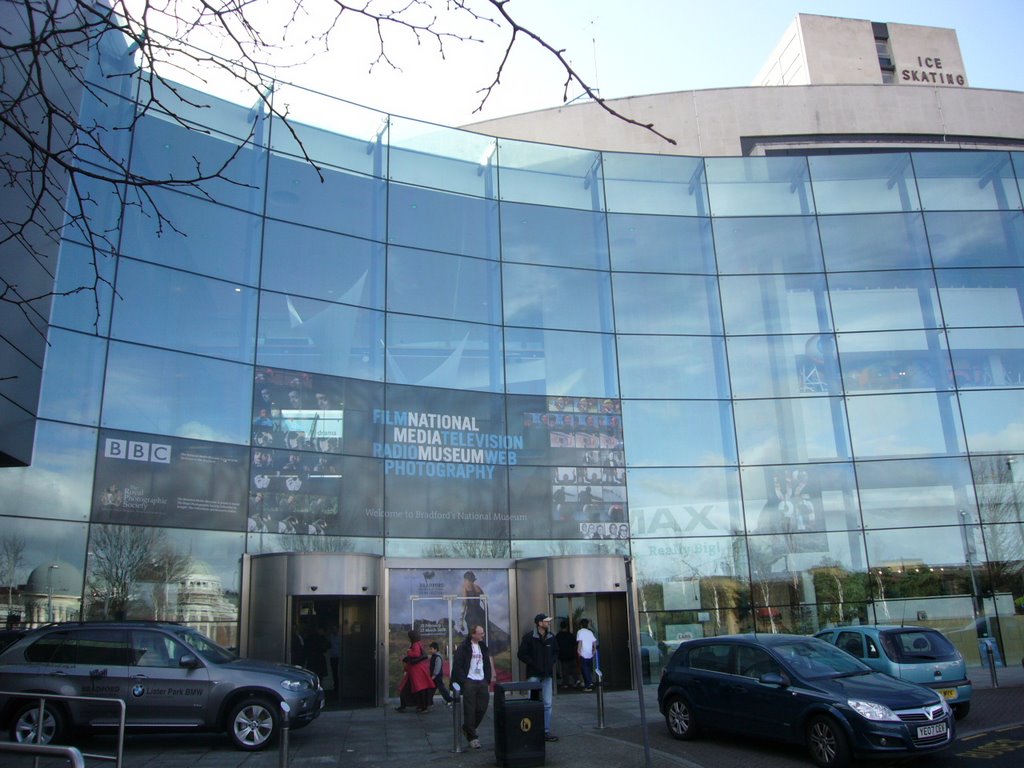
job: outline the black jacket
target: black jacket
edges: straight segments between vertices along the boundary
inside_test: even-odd
[[[461,687],[467,679],[472,657],[472,638],[467,636],[456,650],[453,659],[450,677],[452,683],[458,683]],[[489,684],[491,680],[491,661],[486,643],[482,642],[479,645],[481,649],[484,675],[484,681]]]
[[[518,652],[518,657],[526,666],[527,677],[533,677],[544,678],[553,677],[555,664],[558,657],[557,643],[553,634],[549,632],[542,638],[535,628],[533,632],[526,633],[521,640]]]

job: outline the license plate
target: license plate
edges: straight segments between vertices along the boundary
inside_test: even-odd
[[[949,700],[958,699],[958,694],[957,689],[940,689],[939,692],[945,699]]]
[[[946,733],[947,729],[946,723],[940,723],[926,726],[921,726],[917,728],[917,738],[920,739],[937,736]]]

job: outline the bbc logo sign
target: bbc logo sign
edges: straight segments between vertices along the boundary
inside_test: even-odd
[[[112,459],[124,459],[132,461],[141,461],[165,464],[169,464],[171,460],[171,445],[119,439],[108,438],[105,443],[104,457]]]

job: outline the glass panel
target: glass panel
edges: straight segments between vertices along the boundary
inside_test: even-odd
[[[87,247],[62,241],[50,318],[50,324],[105,335],[109,328],[115,266],[114,259],[102,253],[93,251]],[[78,290],[93,285],[94,289]]]
[[[972,452],[1024,452],[1024,389],[962,392],[959,397],[968,443]]]
[[[492,326],[396,315],[391,314],[387,320],[387,380],[392,383],[498,392],[503,391],[501,328]]]
[[[895,617],[898,622],[904,609],[901,593],[910,596],[925,594],[962,595],[967,608],[967,615],[971,617],[970,600],[970,586],[967,576],[964,535],[960,525],[944,527],[893,529],[867,531],[865,537],[872,570],[873,587],[879,599],[879,620],[886,621]],[[937,575],[929,577],[931,582],[919,580],[916,584],[907,579],[901,589],[897,582],[909,573],[920,573],[924,568]]]
[[[242,140],[204,129],[188,130],[178,123],[178,119],[165,118],[152,111],[135,123],[132,171],[135,175],[151,179],[176,179],[175,186],[208,195],[215,202],[258,214],[262,210],[266,155],[264,150],[250,146],[238,149]],[[201,178],[206,179],[191,186],[187,181]],[[208,103],[210,97],[201,95],[202,103]]]
[[[19,542],[23,546],[10,571],[5,571],[5,582],[19,587],[18,592],[9,597],[4,589],[4,600],[11,600],[10,611],[19,617],[24,628],[31,628],[53,621],[76,621],[81,618],[82,572],[88,536],[86,523],[56,522],[36,519],[0,518],[4,538],[17,551]]]
[[[876,155],[861,154],[846,156],[817,156],[809,158],[810,172],[818,214],[912,211],[921,210],[908,153],[885,153]]]
[[[381,536],[383,532],[383,462],[379,460],[296,451],[254,450],[249,484],[247,532],[251,534],[275,534],[300,537],[311,536]]]
[[[257,294],[253,289],[122,258],[117,281],[119,300],[114,313],[111,336],[119,339],[246,362],[252,362],[254,353]]]
[[[241,583],[241,556],[244,550],[245,534],[208,531],[103,524],[91,526],[84,617],[91,620],[113,620],[136,619],[177,621],[197,628],[216,642],[227,647],[238,647],[239,596]]]
[[[815,213],[811,191],[807,161],[804,157],[745,157],[741,158],[708,158],[705,163],[711,209],[714,216],[802,215]]]
[[[987,328],[974,330],[953,330],[947,332],[952,352],[953,366],[956,378],[956,384],[960,389],[983,387],[1024,386],[1024,338],[1019,330],[1010,328],[998,329]]]
[[[835,398],[812,398],[804,399],[768,401],[735,401],[734,407],[741,464],[791,463],[843,459],[850,457],[848,437],[843,414],[842,401]]]
[[[611,307],[611,289],[608,272],[506,264],[502,267],[502,286],[505,323],[509,325],[611,332],[612,328]]]
[[[511,542],[511,557],[517,559],[562,556],[585,555],[604,555],[623,556],[628,553],[628,543],[620,539],[610,540],[524,540]]]
[[[267,214],[283,220],[381,241],[385,240],[386,222],[386,183],[380,179],[323,167],[318,171],[307,163],[274,155],[271,161]]]
[[[388,120],[387,114],[278,81],[275,83],[274,104],[276,109],[288,111],[288,126],[283,125],[280,118],[273,117],[270,147],[276,152],[288,153],[298,158],[308,157],[317,162],[370,175],[382,176],[388,160],[387,130]],[[344,126],[347,135],[339,135],[337,126]],[[320,123],[326,123],[328,128],[320,127]]]
[[[609,266],[607,227],[604,214],[585,211],[509,203],[502,203],[501,208],[501,232],[502,260],[509,261],[607,270]]]
[[[106,341],[90,336],[63,331],[57,328],[50,328],[38,412],[39,417],[80,423],[93,426],[98,425],[103,376],[106,354]],[[69,382],[74,382],[75,386],[68,386]]]
[[[981,520],[986,523],[1015,523],[1024,521],[1024,455],[1019,454],[973,457],[971,463]],[[995,559],[1018,559],[1024,557],[1024,553],[1019,552],[1007,553],[1005,547],[996,547],[1003,549]]]
[[[913,152],[913,161],[924,210],[985,210],[1021,209],[1021,199],[1016,185],[1009,154],[1002,152],[951,151],[947,152]]]
[[[613,269],[624,271],[714,274],[716,270],[710,219],[623,214],[608,214],[608,225]]]
[[[384,370],[384,313],[380,312],[263,291],[260,304],[257,360],[260,364],[372,380],[382,381]]]
[[[9,467],[0,472],[0,514],[29,517],[36,521],[32,525],[43,525],[38,519],[46,517],[82,521],[88,521],[96,450],[97,430],[53,423],[39,420],[36,424],[34,449],[32,465],[27,467]],[[6,532],[11,524],[10,520],[0,520],[0,525]],[[41,531],[32,531],[32,542],[41,537]],[[83,529],[75,535],[84,535]],[[19,581],[11,584],[24,584]]]
[[[480,197],[495,197],[497,171],[492,159],[497,148],[495,139],[484,135],[414,120],[391,116],[389,136],[390,152],[388,171],[390,180],[453,191]]]
[[[1024,326],[1024,269],[959,269],[955,270],[936,270],[936,278],[939,288],[946,325],[950,327],[1011,326]]]
[[[824,275],[800,275],[778,276],[723,276],[720,281],[725,326],[727,334],[786,333],[823,333],[831,330]]]
[[[780,534],[790,538],[786,543],[786,552],[828,551],[824,535],[826,531],[859,530],[861,526],[855,477],[852,463],[794,466],[752,467],[741,469],[747,532],[753,534]],[[797,534],[821,534],[803,536]]]
[[[389,190],[389,215],[388,242],[491,259],[498,259],[498,205],[495,201],[391,183]]]
[[[449,537],[434,537],[426,539],[407,538],[399,539],[385,539],[382,554],[386,553],[388,557],[415,558],[469,558],[506,559],[513,556],[510,552],[510,543],[506,540],[453,539]]]
[[[709,466],[734,465],[736,461],[732,416],[728,403],[701,401],[624,401],[622,405],[625,442],[628,446],[626,460],[629,467],[652,466]],[[689,438],[699,435],[699,440]]]
[[[846,334],[838,335],[839,352],[845,391],[849,393],[885,390],[893,391],[918,389],[931,390],[949,390],[952,386],[952,373],[944,334],[940,331],[908,331],[906,332]]]
[[[932,273],[925,271],[893,271],[832,274],[828,278],[833,318],[837,331],[857,331],[932,328],[941,327],[941,317]]]
[[[649,398],[728,399],[729,385],[725,369],[725,356],[724,341],[720,338],[644,336],[624,336],[618,336],[618,347],[620,386],[624,397]]]
[[[816,221],[813,217],[771,217],[767,218],[717,218],[713,220],[715,247],[720,273],[748,274],[761,273],[822,272],[823,266]]]
[[[788,397],[839,393],[839,375],[834,337],[830,334],[754,337],[730,337],[728,341],[729,365],[734,396],[739,398],[758,397]]]
[[[383,244],[358,238],[343,236],[332,232],[267,220],[265,226],[261,286],[266,289],[383,310],[384,302],[385,248]]]
[[[147,191],[148,197],[126,207],[120,250],[125,255],[167,266],[253,286],[258,282],[261,220],[257,216],[208,201],[157,187]]]
[[[388,310],[477,322],[501,324],[501,275],[498,262],[396,247],[388,248],[387,294]]]
[[[554,478],[563,483],[595,484],[613,477],[615,485],[621,485],[623,449],[620,401],[608,398],[602,400],[588,397],[535,396],[507,398],[509,434],[518,444],[515,463],[559,467],[559,472]]]
[[[630,469],[627,474],[631,536],[641,538],[660,537],[730,535],[742,530],[742,509],[738,474],[734,468],[654,468],[650,469]]]
[[[536,394],[557,393],[579,396],[616,398],[618,394],[616,358],[613,335],[509,328],[505,332],[505,366],[508,391],[512,394]]]
[[[712,277],[614,273],[612,277],[617,331],[623,333],[721,334],[722,330],[717,281]]]
[[[819,217],[818,224],[826,268],[831,271],[853,271],[931,267],[927,238],[921,214],[884,214]]]
[[[934,264],[939,267],[1024,266],[1024,214],[1017,211],[1007,212],[965,212],[931,213],[925,216]]]
[[[254,554],[269,552],[321,552],[384,555],[384,541],[380,536],[372,537],[342,537],[321,535],[258,533],[247,533],[247,552]]]
[[[707,193],[704,180],[704,166],[702,158],[644,155],[607,152],[603,154],[604,181],[609,211],[704,216],[708,214]]]
[[[252,367],[244,365],[121,343],[110,342],[101,425],[105,427],[240,444],[247,443],[250,430]]]
[[[955,412],[955,404],[950,393],[912,394],[848,397],[847,408],[855,454],[860,458],[942,455],[953,455],[965,452],[964,435]]]
[[[628,547],[629,529],[626,505],[625,478],[623,469],[609,467],[607,461],[603,467],[594,464],[584,467],[514,467],[509,470],[511,508],[512,512],[511,532],[513,539],[607,540],[619,543],[624,549]]]
[[[498,144],[500,199],[504,201],[514,201],[599,211],[604,209],[600,153],[582,149],[499,139]]]
[[[884,528],[938,525],[957,525],[960,521],[959,511],[973,505],[973,491],[970,465],[965,458],[878,462],[859,462],[857,468],[864,528]]]

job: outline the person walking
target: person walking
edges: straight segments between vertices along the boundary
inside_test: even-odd
[[[494,676],[493,662],[484,639],[484,626],[477,624],[469,628],[469,634],[458,647],[454,655],[451,672],[451,682],[461,688],[463,711],[463,732],[472,749],[481,749],[477,730],[487,711],[489,700],[489,685]]]
[[[559,632],[555,635],[558,653],[561,688],[573,688],[583,684],[578,683],[577,667],[578,663],[578,643],[569,628],[569,623],[567,619],[561,619]]]
[[[431,651],[429,660],[431,677],[434,683],[436,691],[441,695],[447,706],[451,707],[452,703],[452,698],[444,682],[444,663],[443,658],[439,652],[439,646],[437,642],[432,642],[429,647]],[[431,695],[431,707],[433,697]]]
[[[539,613],[534,618],[534,629],[523,636],[520,642],[518,657],[526,666],[526,673],[529,680],[541,683],[540,697],[543,703],[545,740],[551,742],[558,741],[558,737],[551,732],[552,707],[555,666],[558,658],[557,643],[550,629],[551,618],[545,613]]]
[[[583,618],[580,622],[580,628],[577,632],[577,650],[580,660],[580,666],[586,691],[593,691],[593,680],[595,656],[597,651],[598,643],[596,636],[589,627],[589,619]]]
[[[424,652],[419,633],[415,630],[409,630],[408,635],[410,646],[403,660],[405,671],[399,686],[400,704],[396,709],[397,712],[405,712],[410,705],[415,705],[418,713],[426,712],[429,702],[433,695],[434,683],[429,674],[428,658]]]

